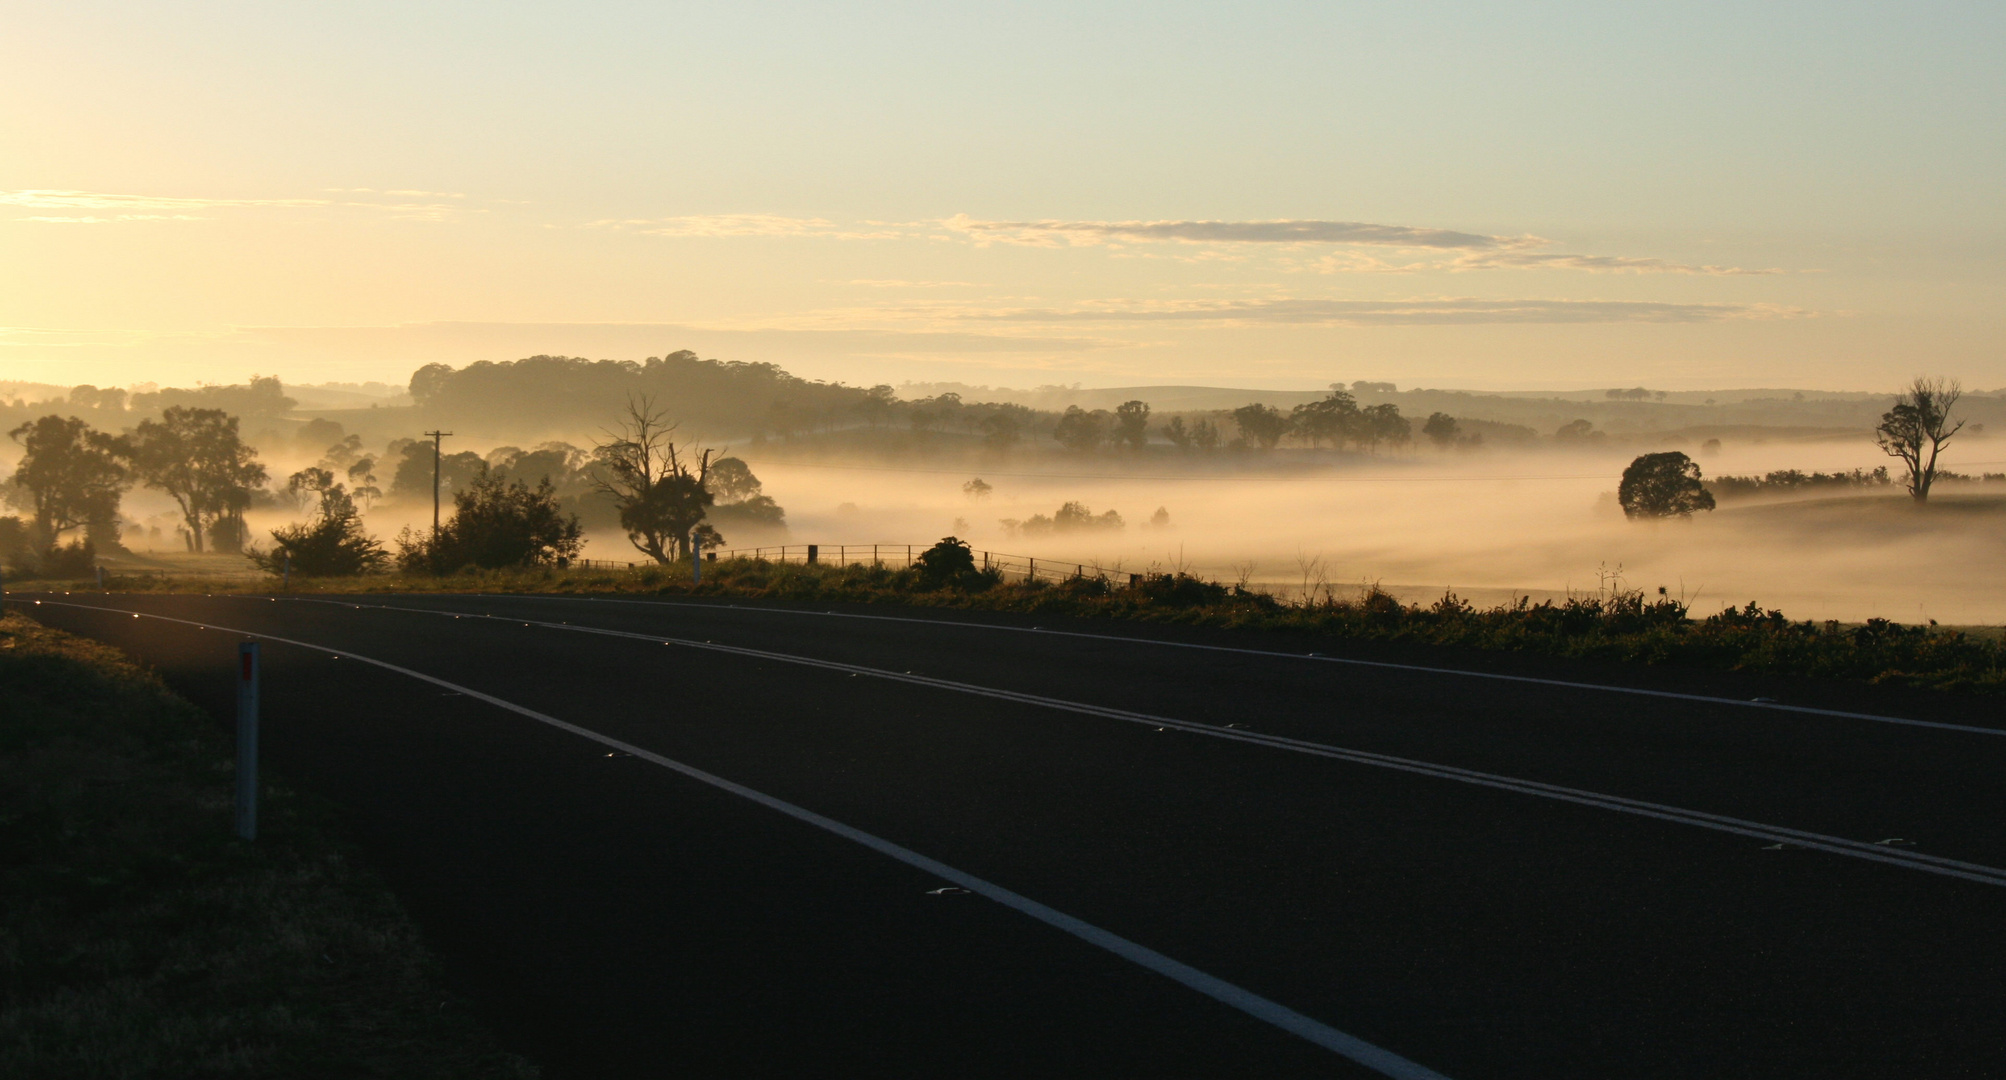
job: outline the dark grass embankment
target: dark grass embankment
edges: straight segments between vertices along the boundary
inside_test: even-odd
[[[1342,639],[1430,644],[1575,658],[1801,676],[1982,693],[2006,692],[2006,642],[1996,636],[1872,619],[1862,625],[1790,621],[1783,613],[1751,604],[1696,618],[1680,600],[1632,593],[1571,598],[1561,603],[1520,603],[1479,610],[1450,595],[1432,605],[1407,605],[1376,589],[1297,604],[1183,575],[1089,577],[1058,583],[1000,582],[976,573],[942,586],[915,569],[860,565],[840,567],[742,560],[706,564],[703,585],[691,585],[689,563],[627,571],[531,570],[472,572],[441,577],[392,575],[293,582],[300,593],[432,592],[684,595],[755,598],[806,603],[882,603],[1314,633]],[[107,584],[117,591],[271,592],[273,581],[116,578]]]
[[[107,647],[47,629],[17,613],[0,617],[0,959],[0,1076],[16,1078],[289,1077],[534,1078],[536,1068],[500,1050],[457,1001],[443,991],[415,929],[382,884],[352,864],[325,811],[279,785],[267,785],[256,845],[231,835],[232,756],[228,741],[214,721]]]

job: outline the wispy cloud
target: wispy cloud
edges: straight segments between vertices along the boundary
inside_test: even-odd
[[[936,317],[1035,324],[1092,323],[1180,323],[1326,325],[1437,325],[1629,323],[1691,323],[1812,317],[1817,313],[1798,308],[1759,304],[1592,300],[1433,298],[1383,301],[1304,299],[1153,301],[1112,300],[1062,308],[1025,308],[931,312]]]
[[[248,198],[159,196],[58,189],[0,190],[0,205],[42,210],[85,210],[105,213],[74,215],[35,215],[14,219],[43,222],[96,224],[125,221],[207,220],[207,213],[235,209],[292,209],[363,208],[409,219],[437,220],[464,208],[445,203],[393,201],[371,198]],[[377,194],[402,198],[415,195],[436,196],[440,193],[418,192],[381,192]]]
[[[996,242],[1038,246],[1098,246],[1120,242],[1143,243],[1372,245],[1416,249],[1498,250],[1546,243],[1535,237],[1502,237],[1443,229],[1344,221],[1291,219],[1248,221],[1198,220],[1128,221],[987,221],[961,214],[940,223],[942,227],[964,235],[981,244]]]
[[[1450,270],[1465,271],[1496,269],[1560,269],[1609,274],[1665,274],[1727,276],[1775,275],[1787,272],[1777,268],[1755,269],[1727,266],[1689,264],[1649,257],[1594,256],[1573,254],[1524,252],[1488,252],[1465,256],[1443,267]]]
[[[863,228],[846,227],[824,218],[803,218],[769,214],[717,214],[679,216],[645,219],[604,219],[587,223],[588,228],[609,228],[629,230],[645,235],[672,237],[765,237],[769,238],[810,237],[842,239],[876,239],[893,238],[905,235],[902,231],[867,225]]]
[[[981,287],[978,283],[961,281],[939,281],[884,279],[851,279],[847,284],[877,288],[931,288],[954,287]]]

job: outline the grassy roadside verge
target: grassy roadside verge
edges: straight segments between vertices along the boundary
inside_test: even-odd
[[[0,617],[0,988],[0,1075],[12,1078],[245,1077],[535,1077],[536,1068],[498,1049],[459,1003],[443,992],[414,928],[381,883],[351,864],[324,811],[280,786],[268,785],[258,844],[245,845],[230,836],[231,749],[214,722],[115,651],[10,613]]]
[[[734,560],[706,565],[702,585],[692,585],[688,562],[623,571],[531,569],[465,572],[442,577],[397,574],[292,582],[297,593],[437,592],[744,597],[806,603],[880,603],[1299,632],[1339,639],[1429,644],[1585,659],[1791,675],[1986,694],[2006,692],[2006,640],[1997,635],[1874,620],[1854,625],[1797,621],[1752,603],[1696,618],[1678,599],[1632,593],[1575,597],[1560,603],[1526,603],[1478,609],[1449,595],[1431,605],[1409,605],[1373,588],[1296,604],[1182,575],[1143,575],[1136,581],[1090,577],[1059,583],[1001,582],[973,573],[942,584],[913,569],[863,565],[837,566]],[[275,581],[112,578],[112,590],[136,592],[272,592]]]

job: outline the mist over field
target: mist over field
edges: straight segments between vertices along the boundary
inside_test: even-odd
[[[1412,431],[1384,445],[1317,446],[1293,435],[1264,450],[1237,427],[1232,408],[1267,401],[1280,413],[1331,394],[1166,386],[1106,390],[832,386],[691,363],[683,378],[727,378],[715,386],[670,385],[663,406],[682,452],[743,460],[776,512],[763,519],[720,504],[709,513],[728,550],[818,544],[829,561],[902,560],[948,534],[978,549],[1111,575],[1182,571],[1291,598],[1350,595],[1372,583],[1409,602],[1428,604],[1448,590],[1481,605],[1631,589],[1686,598],[1697,614],[1753,601],[1796,618],[1981,624],[2006,622],[2006,485],[1995,479],[2006,453],[1977,420],[1943,463],[1973,479],[1943,481],[1929,505],[1915,507],[1897,485],[1732,497],[1690,519],[1628,520],[1616,502],[1617,479],[1636,454],[1671,448],[1689,452],[1707,477],[1869,471],[1889,464],[1868,430],[1887,396],[1798,392],[1662,395],[1638,389],[1512,396],[1355,383],[1357,402],[1406,416]],[[417,402],[397,386],[285,387],[273,383],[183,391],[0,387],[10,426],[43,412],[83,412],[111,431],[173,401],[208,401],[235,409],[269,476],[244,516],[252,547],[269,547],[269,531],[304,518],[308,504],[282,490],[298,470],[374,461],[361,521],[380,540],[431,527],[431,445],[420,432],[446,429],[443,504],[482,467],[532,484],[550,474],[565,508],[583,520],[586,560],[646,563],[591,482],[591,452],[618,428],[624,383],[560,398],[550,374],[528,361],[458,374],[439,368],[416,376]],[[173,502],[142,486],[126,494],[124,544],[141,561],[178,558],[188,544]],[[1138,443],[1069,447],[1058,440],[1069,409],[1101,418],[1143,394],[1158,397]],[[1173,447],[1164,432],[1171,421],[1216,425],[1222,439],[1212,450]],[[1418,427],[1441,407],[1459,410],[1456,440],[1426,438]],[[2006,414],[2006,396],[1970,395],[1961,408],[1972,417]]]

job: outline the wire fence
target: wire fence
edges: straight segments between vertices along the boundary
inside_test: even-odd
[[[843,567],[857,565],[901,568],[913,566],[931,544],[878,544],[836,545],[804,544],[725,549],[706,553],[706,562],[741,559],[769,562]],[[971,552],[979,569],[994,571],[1006,580],[1038,580],[1057,582],[1080,578],[1120,575],[1122,568],[1097,562],[1045,558],[976,549]],[[578,559],[569,564],[574,569],[602,571],[636,570],[657,564],[608,560]]]

